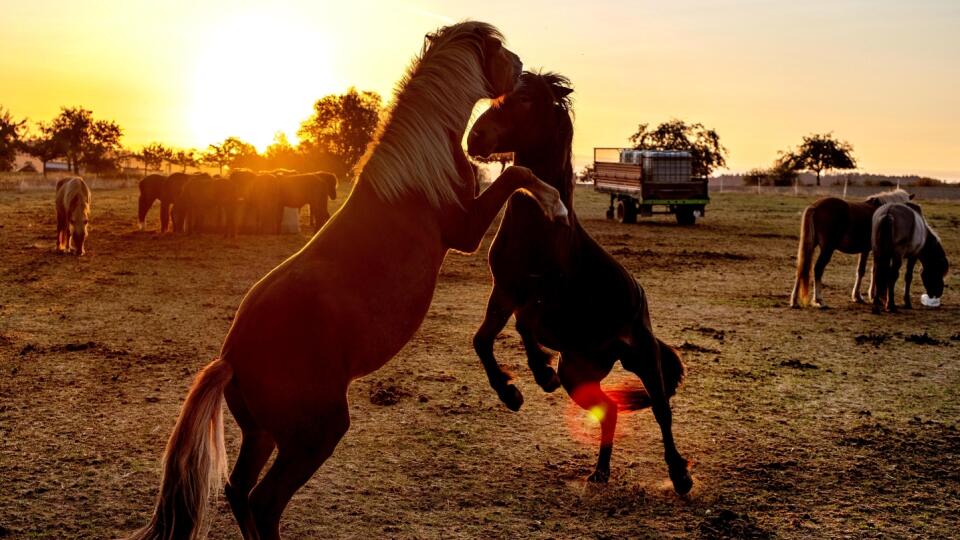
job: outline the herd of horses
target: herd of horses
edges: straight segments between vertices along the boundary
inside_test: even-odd
[[[146,176],[139,183],[138,221],[141,231],[145,228],[147,215],[154,202],[160,202],[160,232],[166,232],[169,226],[173,232],[220,232],[228,236],[245,233],[276,234],[280,232],[284,207],[299,208],[309,204],[311,227],[317,232],[329,218],[328,201],[336,198],[337,176],[326,172],[298,173],[287,170],[260,172],[238,169],[225,178],[204,173],[174,173],[168,176],[156,174]]]
[[[311,204],[311,221],[319,232],[299,251],[258,281],[242,300],[219,355],[195,378],[165,449],[159,493],[150,523],[131,537],[139,539],[192,539],[204,536],[209,495],[219,488],[226,468],[222,405],[224,400],[243,433],[239,453],[223,491],[245,539],[278,539],[280,518],[292,496],[330,456],[350,425],[346,391],[352,381],[379,369],[407,343],[426,316],[446,251],[474,252],[500,209],[508,205],[488,256],[494,281],[483,321],[472,342],[493,389],[509,410],[519,410],[524,398],[494,355],[495,338],[513,315],[535,381],[547,393],[562,386],[573,400],[601,420],[600,451],[590,482],[608,481],[618,411],[651,408],[661,431],[667,469],[675,491],[685,496],[694,483],[673,438],[670,400],[683,380],[684,366],[678,351],[654,336],[646,294],[635,278],[588,234],[578,220],[573,200],[571,84],[559,74],[523,72],[518,56],[504,47],[501,33],[488,24],[469,21],[445,27],[427,36],[422,50],[398,88],[391,110],[361,164],[355,188],[340,210],[327,221],[326,197],[335,197],[336,179],[324,174],[284,175],[239,171],[226,178],[192,175],[148,176],[140,183],[140,226],[154,200],[161,203],[161,230],[202,230],[202,217],[213,210],[226,235],[249,226],[256,232],[275,232],[280,207]],[[907,294],[914,261],[922,262],[925,306],[938,306],[948,265],[942,246],[910,195],[898,190],[855,203],[829,198],[818,201],[804,211],[792,306],[808,304],[812,251],[821,248],[814,269],[814,305],[823,306],[821,276],[834,250],[861,255],[852,299],[863,302],[859,289],[869,252],[874,252],[873,300],[876,308],[895,309],[892,292],[902,258],[907,260]],[[482,192],[461,142],[475,104],[482,99],[497,99],[467,133],[467,152],[474,157],[513,151],[516,162]],[[72,216],[89,212],[89,192],[78,178],[57,186],[58,233],[62,222],[84,225]],[[642,387],[605,390],[599,385],[617,362],[639,377]],[[556,370],[545,346],[560,353]],[[265,474],[260,474],[276,451],[275,459]],[[83,234],[73,241],[82,252]]]

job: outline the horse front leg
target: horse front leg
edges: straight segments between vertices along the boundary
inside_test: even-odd
[[[554,392],[561,384],[558,376],[551,364],[553,356],[548,351],[544,349],[536,339],[529,320],[520,312],[517,317],[516,328],[521,337],[528,361],[528,365],[538,385],[546,392]]]
[[[559,221],[567,222],[568,212],[555,188],[543,182],[525,167],[511,166],[504,171],[492,184],[477,197],[465,204],[465,212],[458,212],[452,221],[445,222],[443,239],[448,248],[467,253],[471,253],[477,250],[487,230],[508,199],[514,192],[523,191],[534,197],[548,218]]]
[[[863,252],[865,253],[860,253],[859,258],[854,286],[851,295],[851,300],[856,303],[864,303],[864,299],[861,294],[860,290],[863,278],[866,270],[867,260],[869,256],[869,252]]]
[[[910,291],[913,275],[914,267],[916,262],[916,258],[908,257],[906,267],[904,278],[905,287],[904,294],[903,307],[906,309],[912,309],[912,304],[910,295]]]
[[[523,403],[523,396],[513,383],[511,376],[500,367],[494,355],[494,346],[495,340],[508,321],[514,310],[515,306],[511,299],[500,289],[495,284],[488,301],[484,320],[474,336],[473,341],[474,349],[482,363],[491,387],[496,391],[501,401],[512,411],[518,411]]]

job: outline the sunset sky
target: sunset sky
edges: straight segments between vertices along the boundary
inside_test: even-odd
[[[92,0],[82,2],[0,0],[0,103],[17,117],[49,121],[62,105],[92,108],[95,117],[116,120],[125,130],[124,144],[133,148],[155,140],[174,146],[203,148],[233,134],[264,148],[279,130],[293,137],[317,98],[352,87],[380,92],[386,99],[429,30],[469,17],[498,25],[527,67],[558,71],[573,80],[576,117],[575,150],[579,166],[590,161],[593,146],[622,146],[640,122],[658,123],[675,117],[716,128],[729,151],[728,168],[734,172],[771,164],[778,150],[796,145],[804,134],[830,131],[853,144],[862,171],[890,174],[917,173],[960,181],[960,1],[816,0],[801,2],[770,0],[597,1],[373,1],[330,2],[311,0],[285,2]]]

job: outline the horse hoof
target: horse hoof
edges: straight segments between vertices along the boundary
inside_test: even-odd
[[[604,484],[608,483],[609,479],[609,470],[602,470],[598,469],[587,478],[588,482],[596,484]]]
[[[512,384],[507,384],[498,394],[501,400],[511,411],[516,412],[521,408],[524,400],[522,394],[516,386]]]
[[[864,299],[860,297],[855,297],[851,299],[853,303],[860,304],[861,304],[865,303]]]
[[[672,480],[675,492],[680,496],[686,496],[692,489],[693,485],[693,481],[690,475],[685,471],[682,477],[678,478]]]
[[[909,309],[907,310],[913,309],[912,303],[905,303],[902,305],[902,309]]]
[[[554,369],[548,367],[549,371],[547,376],[538,378],[537,383],[546,393],[552,393],[562,385],[558,375]]]

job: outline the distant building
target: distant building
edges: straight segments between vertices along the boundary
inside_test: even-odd
[[[14,166],[13,170],[17,172],[35,172],[39,173],[43,171],[43,163],[37,158],[21,152],[17,152],[14,159]],[[69,168],[67,162],[62,159],[56,159],[51,161],[47,162],[47,172],[68,172]]]

